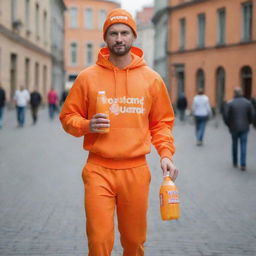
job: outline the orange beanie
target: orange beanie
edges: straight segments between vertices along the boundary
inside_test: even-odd
[[[114,9],[108,13],[108,14],[103,27],[103,35],[104,39],[108,28],[113,24],[118,23],[126,24],[127,25],[132,29],[135,36],[136,37],[137,37],[136,28],[136,23],[131,14],[125,10],[120,8],[116,8],[118,9]]]

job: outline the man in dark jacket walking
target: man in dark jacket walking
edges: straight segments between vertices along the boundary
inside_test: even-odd
[[[187,108],[187,100],[184,93],[181,93],[178,98],[177,103],[177,108],[179,112],[179,115],[180,121],[184,121],[185,119],[185,112]]]
[[[0,128],[2,128],[3,122],[3,115],[5,104],[6,97],[5,95],[5,91],[2,87],[0,82]]]
[[[38,110],[41,103],[41,97],[40,93],[36,90],[35,90],[31,93],[30,97],[31,111],[32,114],[33,124],[36,124],[38,117],[37,119],[38,114]]]
[[[234,99],[227,103],[224,113],[224,120],[228,127],[232,138],[232,155],[233,163],[234,167],[237,167],[238,161],[237,154],[238,156],[238,140],[240,140],[240,167],[242,171],[246,171],[246,157],[247,139],[250,125],[253,121],[254,112],[253,107],[249,100],[248,100],[242,96],[242,92],[241,88],[234,88]]]
[[[254,110],[254,114],[253,125],[256,130],[256,97],[253,97],[251,100],[251,102],[253,106]]]

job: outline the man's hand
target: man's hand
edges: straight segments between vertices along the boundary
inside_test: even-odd
[[[161,167],[163,171],[163,175],[166,175],[169,170],[170,175],[170,179],[171,177],[172,181],[175,181],[178,175],[178,171],[177,169],[170,159],[166,157],[165,157],[161,159]]]
[[[103,132],[99,129],[102,128],[109,128],[110,126],[110,121],[111,120],[107,119],[107,115],[105,114],[97,113],[99,114],[94,115],[90,121],[89,125],[91,134],[92,133],[100,133]]]

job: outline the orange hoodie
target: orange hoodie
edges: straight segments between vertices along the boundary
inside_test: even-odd
[[[60,119],[65,131],[77,137],[84,136],[84,149],[90,151],[88,161],[108,168],[130,168],[145,164],[145,155],[150,152],[151,141],[156,148],[161,158],[166,157],[171,158],[175,151],[175,148],[171,131],[174,121],[174,114],[165,85],[160,76],[146,65],[143,59],[143,52],[138,48],[132,46],[132,62],[122,70],[113,65],[109,60],[109,52],[108,48],[102,48],[99,53],[97,63],[81,72],[75,81],[71,89],[60,114]],[[96,114],[96,99],[98,91],[106,91],[110,110],[110,132],[106,134],[90,133],[89,128],[89,120]]]

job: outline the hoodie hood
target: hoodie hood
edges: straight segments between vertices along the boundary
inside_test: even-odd
[[[144,55],[143,51],[140,48],[134,47],[131,48],[132,61],[129,65],[124,68],[123,70],[128,70],[136,68],[143,66],[147,65],[146,64],[144,60]],[[109,57],[110,53],[108,48],[106,46],[105,48],[101,48],[98,55],[98,59],[96,63],[98,65],[108,69],[115,70],[113,69],[118,70],[118,69],[114,64],[109,61]]]
[[[98,59],[96,63],[96,64],[102,67],[113,71],[114,78],[115,82],[115,90],[114,88],[115,94],[115,98],[117,95],[117,73],[118,71],[125,72],[126,74],[125,88],[126,92],[126,96],[129,96],[128,79],[128,75],[129,71],[146,65],[145,61],[144,60],[144,54],[142,50],[136,47],[131,47],[131,50],[132,62],[123,69],[120,69],[113,64],[113,63],[109,61],[110,52],[108,48],[106,47],[99,50]]]

